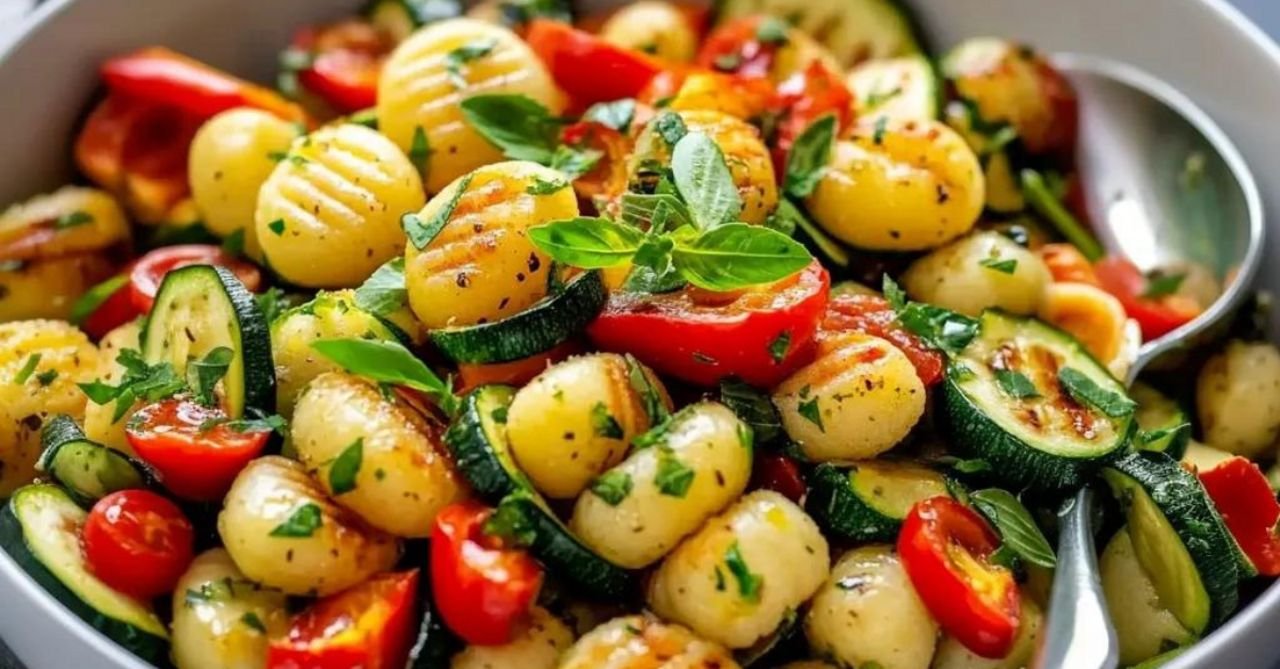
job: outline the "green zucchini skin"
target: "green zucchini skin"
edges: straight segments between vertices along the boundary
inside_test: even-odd
[[[505,497],[501,504],[520,517],[528,535],[527,543],[531,553],[546,565],[550,571],[562,576],[566,584],[584,595],[605,601],[613,601],[630,595],[636,588],[636,577],[632,572],[613,564],[596,554],[579,541],[531,490],[520,490]]]
[[[576,277],[565,286],[563,291],[547,298],[519,313],[499,321],[470,326],[437,329],[429,333],[430,339],[443,354],[458,363],[481,364],[508,362],[529,357],[553,348],[583,330],[602,310],[608,298],[600,271],[590,271]]]
[[[29,548],[26,537],[26,531],[45,533],[66,532],[65,527],[45,528],[25,528],[15,507],[27,503],[32,497],[43,496],[63,506],[68,512],[73,509],[82,522],[85,513],[63,489],[50,484],[36,484],[20,489],[0,511],[0,544],[14,561],[51,596],[72,613],[118,644],[139,657],[154,664],[163,665],[167,660],[169,643],[166,637],[145,630],[97,608],[52,573]],[[156,619],[155,623],[163,631],[163,625]]]
[[[100,498],[119,490],[148,487],[154,483],[154,477],[145,465],[123,453],[87,439],[73,418],[59,414],[46,424],[41,436],[42,453],[36,465],[37,471],[48,475],[63,486],[76,501],[85,506],[90,506]]]
[[[902,0],[819,0],[806,2],[801,0],[717,0],[713,5],[717,23],[736,18],[753,15],[770,15],[785,19],[816,38],[847,66],[855,64],[861,59],[876,59],[923,53],[926,40],[917,17]]]
[[[1240,578],[1237,546],[1198,479],[1165,453],[1138,450],[1110,464],[1104,476],[1117,494],[1121,493],[1115,482],[1115,475],[1120,474],[1136,482],[1149,496],[1176,532],[1195,564],[1210,600],[1209,630],[1221,624],[1237,609],[1239,601],[1238,582]]]
[[[185,375],[187,359],[174,359],[170,348],[172,340],[198,331],[211,337],[193,337],[206,342],[216,333],[236,355],[225,379],[227,412],[233,418],[241,418],[249,408],[272,414],[275,404],[275,374],[269,326],[254,297],[231,271],[221,267],[194,265],[168,272],[158,291],[154,306],[142,332],[143,357],[150,365],[169,360],[180,375]],[[208,300],[195,318],[171,312],[176,308],[180,309],[184,299]],[[231,317],[220,321],[214,310],[214,304]],[[190,350],[188,355],[196,357],[209,351]],[[230,382],[237,368],[240,380],[237,384]]]
[[[478,494],[492,503],[497,503],[505,496],[523,487],[531,487],[527,479],[514,463],[509,448],[504,446],[505,429],[494,417],[494,411],[505,411],[514,397],[516,389],[502,385],[486,385],[474,390],[463,399],[462,407],[445,434],[445,441],[453,455],[458,469]]]

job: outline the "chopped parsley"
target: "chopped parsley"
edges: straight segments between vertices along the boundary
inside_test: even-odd
[[[268,535],[272,537],[289,538],[307,538],[313,536],[316,530],[322,526],[323,520],[322,512],[319,506],[311,502],[307,502],[298,507],[285,521],[276,527]]]
[[[808,399],[800,401],[797,407],[798,413],[807,420],[817,426],[821,432],[825,432],[825,429],[818,402],[818,398],[815,396]]]
[[[29,356],[14,378],[14,385],[24,385],[34,372],[42,357],[40,353],[34,353]]]
[[[725,564],[731,574],[737,582],[738,592],[741,598],[752,603],[759,603],[761,596],[761,591],[763,584],[763,577],[751,572],[741,552],[739,543],[735,541],[725,552]]]
[[[286,227],[285,221],[282,219],[277,219],[270,222],[267,227],[273,233],[278,236],[283,235]]]
[[[356,479],[362,465],[363,453],[363,440],[361,436],[344,449],[334,461],[329,470],[328,477],[329,485],[333,495],[338,496],[354,490],[356,486]]]
[[[669,448],[665,448],[660,455],[654,482],[661,494],[678,498],[684,498],[697,473],[679,460]]]
[[[985,268],[1005,274],[1012,275],[1016,270],[1019,262],[1015,259],[1002,259],[994,257],[984,259],[979,262],[979,265]]]
[[[475,40],[452,50],[445,56],[445,68],[451,82],[456,87],[461,89],[468,87],[468,82],[463,73],[463,68],[466,64],[484,57],[491,53],[497,45],[497,39],[490,38]]]
[[[610,470],[593,481],[590,487],[592,493],[610,506],[617,506],[630,494],[633,488],[632,478],[626,472],[615,470]]]
[[[624,437],[624,431],[616,419],[610,412],[606,404],[602,401],[598,401],[591,409],[591,420],[594,432],[598,437],[613,439],[620,439]]]
[[[768,348],[771,357],[776,364],[781,364],[785,358],[789,350],[791,341],[791,336],[789,331],[783,331],[771,342]]]

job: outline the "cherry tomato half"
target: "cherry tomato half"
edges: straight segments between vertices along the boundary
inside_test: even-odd
[[[296,35],[290,50],[308,57],[302,59],[308,65],[297,72],[298,82],[308,90],[318,95],[340,112],[349,113],[372,107],[376,104],[377,85],[384,59],[394,45],[369,22],[352,19],[321,27],[304,29]]]
[[[1234,457],[1198,474],[1199,478],[1234,538],[1262,576],[1280,576],[1280,537],[1277,533],[1277,523],[1280,519],[1280,506],[1264,474],[1257,465],[1243,457]]]
[[[1151,341],[1193,320],[1203,311],[1202,307],[1191,298],[1176,293],[1153,298],[1143,297],[1148,288],[1148,280],[1132,262],[1119,257],[1107,257],[1097,262],[1093,268],[1102,288],[1116,297],[1124,307],[1127,314],[1139,323],[1145,341]]]
[[[904,353],[914,366],[919,377],[926,386],[931,386],[942,379],[945,361],[941,353],[926,346],[921,340],[898,323],[896,314],[885,298],[872,295],[838,295],[829,301],[821,327],[824,332],[858,332],[887,340]]]
[[[610,44],[601,38],[559,22],[543,19],[536,19],[529,23],[526,41],[547,67],[558,86],[568,94],[578,109],[594,103],[636,97],[662,69],[661,63],[649,55]]]
[[[232,271],[251,292],[255,292],[261,287],[262,277],[260,270],[253,264],[230,256],[217,246],[202,244],[191,244],[158,248],[148,253],[137,261],[130,273],[130,285],[133,304],[141,313],[149,313],[160,286],[167,273],[178,268],[194,265],[214,265],[224,267]]]
[[[262,452],[271,433],[267,431],[238,431],[225,424],[227,416],[222,410],[205,406],[183,397],[173,397],[143,407],[129,421],[126,432],[128,442],[140,459],[152,466],[164,486],[180,498],[201,501],[220,500],[243,467]]]
[[[935,497],[918,502],[904,519],[897,545],[905,569],[918,595],[942,629],[975,654],[991,659],[1002,658],[1009,653],[1017,635],[1021,611],[1020,595],[1012,573],[1007,569],[989,562],[990,555],[998,548],[999,538],[987,522],[973,510],[948,497]]]
[[[406,666],[415,623],[416,595],[419,574],[417,569],[405,572],[382,574],[349,589],[317,601],[293,619],[284,638],[270,640],[266,665],[268,669],[402,669]]]
[[[446,626],[470,645],[501,645],[511,641],[517,628],[527,617],[541,587],[543,576],[542,568],[526,551],[506,547],[500,538],[485,534],[483,527],[493,510],[473,502],[463,502],[446,507],[437,516],[430,541],[431,581],[434,600]]]
[[[106,584],[119,591],[139,599],[148,599],[169,593],[192,561],[194,553],[194,530],[189,520],[173,502],[153,492],[137,489],[115,492],[97,501],[89,513],[82,532],[82,543],[89,570]]]
[[[785,45],[785,40],[761,40],[760,35],[760,25],[768,18],[761,16],[749,16],[726,22],[716,27],[705,40],[696,57],[695,63],[703,68],[750,78],[769,78],[780,46]]]
[[[662,294],[613,293],[601,315],[588,327],[588,335],[597,346],[608,351],[630,353],[655,370],[701,386],[711,386],[725,376],[735,376],[754,386],[770,388],[813,359],[814,337],[828,300],[830,276],[816,261],[798,274],[773,284],[732,293],[712,293],[693,288]]]

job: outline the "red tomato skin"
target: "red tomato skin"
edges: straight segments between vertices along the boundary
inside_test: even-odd
[[[170,271],[186,266],[207,264],[221,266],[232,270],[250,292],[256,292],[262,285],[262,273],[255,265],[228,255],[218,246],[203,244],[189,244],[157,248],[140,258],[130,272],[130,288],[133,305],[141,313],[149,313],[164,276]]]
[[[462,502],[447,507],[438,514],[433,530],[430,545],[432,590],[434,601],[445,625],[469,644],[485,646],[503,645],[513,639],[517,628],[527,617],[540,589],[543,575],[540,566],[523,550],[503,548],[499,539],[484,534],[483,527],[492,510],[474,502]]]
[[[829,295],[829,274],[816,261],[795,276],[767,289],[773,294],[766,304],[750,304],[763,293],[746,293],[726,305],[708,306],[693,304],[690,289],[660,296],[612,295],[602,314],[588,328],[588,336],[601,350],[632,354],[655,370],[699,386],[712,386],[725,376],[735,376],[756,387],[771,388],[811,361],[815,352],[815,335]],[[780,359],[775,359],[770,347],[786,333],[790,343]]]
[[[1234,538],[1262,576],[1280,576],[1280,539],[1275,527],[1280,519],[1280,506],[1262,470],[1254,463],[1243,457],[1234,457],[1206,471],[1200,472],[1198,476]]]
[[[733,20],[716,27],[703,42],[695,60],[697,66],[711,70],[728,73],[748,78],[768,78],[774,64],[779,45],[761,42],[757,37],[758,29],[765,17],[759,16],[749,16]],[[731,61],[732,67],[724,67],[726,59]]]
[[[917,503],[904,520],[897,545],[904,567],[918,595],[942,629],[975,654],[992,659],[1004,658],[1009,652],[1017,635],[1020,615],[1020,595],[1012,573],[1002,567],[990,565],[985,559],[998,548],[999,540],[994,531],[976,512],[948,497],[935,497]],[[954,561],[949,552],[958,550],[969,553],[984,572],[980,578],[997,581],[1000,595],[985,595],[974,588],[966,574]]]
[[[269,646],[266,665],[268,669],[402,669],[406,666],[415,624],[416,596],[419,571],[382,574],[349,589],[318,601],[294,618],[284,638],[272,639]]]
[[[1154,340],[1193,320],[1201,313],[1201,308],[1183,296],[1173,295],[1155,299],[1141,297],[1147,286],[1147,279],[1135,265],[1126,259],[1110,256],[1095,263],[1094,272],[1102,288],[1116,297],[1122,304],[1127,314],[1138,322],[1142,331],[1144,341]]]
[[[111,331],[137,318],[140,314],[133,304],[130,287],[127,282],[122,285],[105,300],[80,324],[81,328],[95,340],[99,340]],[[126,268],[125,273],[129,272],[132,268]]]
[[[526,41],[547,67],[558,86],[568,94],[578,109],[594,103],[636,97],[663,68],[659,61],[643,53],[622,48],[608,43],[598,37],[559,22],[542,19],[536,19],[529,23]]]
[[[754,468],[752,488],[772,490],[799,504],[808,489],[798,466],[794,460],[784,455],[768,453],[756,456]]]
[[[190,522],[179,508],[166,498],[146,490],[124,490],[103,497],[92,508],[84,524],[81,539],[86,561],[91,572],[109,586],[135,598],[144,600],[170,593],[194,557],[194,530]]]
[[[886,299],[871,295],[841,295],[832,298],[827,307],[822,326],[824,332],[853,331],[885,339],[905,354],[916,369],[917,374],[926,387],[937,384],[944,377],[945,359],[940,352],[930,349],[917,337],[899,324],[895,313]]]
[[[145,406],[136,413],[126,428],[126,437],[137,456],[152,467],[165,487],[180,498],[198,501],[217,501],[221,499],[244,466],[262,452],[270,436],[269,432],[237,432],[223,425],[201,430],[201,425],[207,421],[227,418],[222,410],[205,407],[187,399],[176,397]]]
[[[814,122],[827,115],[835,115],[837,123],[837,137],[853,123],[853,95],[839,73],[831,72],[821,61],[814,61],[807,66],[805,70],[798,72],[779,84],[771,106],[780,116],[775,135],[773,151],[777,175],[784,175],[789,153],[796,140]]]
[[[341,113],[350,113],[373,107],[377,100],[377,83],[382,64],[381,58],[362,52],[351,50],[338,50],[319,54],[315,59],[311,67],[298,74],[300,84],[323,98]]]

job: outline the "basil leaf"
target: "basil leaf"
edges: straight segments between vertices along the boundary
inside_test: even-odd
[[[817,397],[815,396],[808,399],[803,399],[798,403],[797,410],[800,415],[813,424],[818,427],[819,431],[825,433],[825,429]]]
[[[719,146],[705,134],[698,132],[685,135],[674,147],[672,158],[672,169],[676,187],[687,205],[697,227],[706,230],[735,221],[741,212],[743,205],[742,199]]]
[[[433,241],[448,223],[459,201],[471,183],[474,174],[468,174],[462,177],[448,201],[432,213],[430,219],[423,221],[418,214],[408,213],[403,215],[401,221],[402,226],[411,243],[418,249],[422,250]]]
[[[997,381],[1003,392],[1012,398],[1017,399],[1035,398],[1040,396],[1033,383],[1027,376],[1017,371],[1011,370],[999,369],[994,372]]]
[[[666,419],[670,415],[662,395],[645,369],[629,352],[625,357],[628,367],[628,379],[632,388],[640,398],[646,414],[649,418],[650,424],[656,425]]]
[[[357,439],[340,453],[331,466],[328,475],[329,484],[333,495],[338,496],[354,490],[356,486],[356,478],[361,468],[363,457],[363,437]]]
[[[475,95],[462,101],[460,107],[466,121],[483,137],[492,144],[503,151],[505,156],[514,160],[527,160],[546,165],[550,164],[558,144],[559,121],[551,115],[550,111],[535,100],[523,95],[498,95]]]
[[[762,227],[733,223],[708,230],[692,240],[676,242],[671,254],[675,267],[686,280],[699,287],[715,291],[725,291],[778,281],[803,269],[812,262],[812,258],[803,245],[776,231]]]
[[[268,415],[263,413],[258,409],[249,409],[254,415],[250,417],[227,421],[223,423],[227,428],[237,432],[275,432],[282,436],[286,436],[288,426],[286,421],[283,417],[274,414]]]
[[[285,220],[281,219],[277,219],[268,223],[268,227],[271,232],[277,236],[282,236],[286,228]]]
[[[621,439],[625,436],[623,430],[614,416],[610,413],[607,405],[602,401],[597,401],[592,407],[590,415],[594,434],[599,437],[613,439]]]
[[[1011,275],[1015,272],[1019,262],[1015,259],[988,258],[980,261],[979,265],[985,268],[1005,274]]]
[[[487,39],[477,39],[454,49],[447,53],[445,57],[445,68],[449,78],[456,88],[463,89],[468,86],[468,82],[462,71],[464,65],[490,54],[497,45],[497,40],[493,38]]]
[[[120,274],[93,286],[76,300],[71,309],[69,320],[73,325],[80,325],[109,299],[128,284],[129,278],[127,274]]]
[[[94,222],[94,217],[89,213],[82,211],[74,211],[67,214],[60,216],[54,220],[53,227],[56,230],[63,230],[88,224]]]
[[[1028,563],[1047,568],[1054,568],[1056,564],[1056,557],[1051,546],[1025,506],[1012,494],[1004,490],[992,488],[973,492],[970,497],[975,507],[995,526],[1002,538],[1003,544]]]
[[[689,132],[680,114],[670,111],[663,111],[652,122],[654,130],[669,146],[674,146]]]
[[[217,382],[225,376],[234,357],[234,353],[229,347],[216,347],[210,351],[201,359],[188,361],[187,372],[187,381],[196,401],[207,406],[212,406],[215,402],[214,392]]]
[[[786,194],[799,198],[808,197],[813,191],[823,174],[830,157],[836,131],[837,120],[835,115],[829,114],[811,123],[796,140],[788,155],[784,181],[784,190]]]
[[[546,195],[555,193],[569,186],[569,182],[563,178],[543,179],[540,177],[536,177],[533,184],[529,185],[526,189],[526,193],[532,195]]]
[[[308,502],[300,506],[281,524],[276,527],[268,534],[272,537],[291,538],[305,538],[313,536],[316,530],[322,526],[323,518],[321,508],[314,503]]]
[[[658,294],[671,292],[686,287],[687,283],[677,270],[671,265],[670,256],[665,256],[665,265],[657,268],[637,264],[622,285],[622,291],[641,293]]]
[[[1186,274],[1172,274],[1152,273],[1147,278],[1146,286],[1140,297],[1148,299],[1156,299],[1177,293],[1186,278]]]
[[[693,224],[693,220],[687,205],[674,194],[658,194],[624,193],[621,198],[621,222],[642,230],[654,229],[652,225],[660,209],[664,210],[666,218],[664,227],[674,229]]]
[[[610,102],[597,103],[586,110],[582,118],[583,120],[595,122],[623,133],[628,130],[634,118],[636,107],[636,99],[626,98]]]
[[[763,577],[751,572],[741,552],[739,541],[734,541],[726,551],[725,556],[725,563],[730,573],[736,580],[740,597],[748,602],[755,603],[760,601]]]
[[[450,416],[456,415],[459,401],[453,394],[449,383],[441,379],[405,347],[396,342],[356,339],[326,339],[312,342],[312,348],[350,373],[381,383],[399,385],[419,390],[433,397],[441,409]]]
[[[258,633],[265,635],[267,632],[267,628],[258,615],[254,611],[250,611],[243,614],[240,619],[243,624]]]
[[[958,354],[979,334],[980,322],[975,319],[932,305],[907,301],[905,294],[899,286],[887,274],[883,276],[882,289],[884,296],[896,313],[898,322],[929,346],[949,354]]]
[[[671,452],[664,451],[659,458],[654,480],[655,484],[662,495],[680,498],[684,498],[697,473],[682,462]]]
[[[404,257],[397,257],[380,266],[354,293],[354,301],[359,308],[372,314],[384,317],[394,314],[403,309],[407,303],[407,291],[404,273]]]
[[[720,401],[727,407],[744,423],[749,426],[762,443],[770,443],[786,437],[777,410],[765,393],[735,378],[726,378],[719,383]]]
[[[1078,402],[1092,407],[1113,418],[1121,418],[1133,414],[1137,406],[1135,402],[1126,396],[1103,388],[1087,375],[1071,367],[1062,367],[1058,373],[1058,379],[1063,389]]]
[[[606,472],[592,482],[589,489],[592,493],[610,506],[616,506],[626,499],[633,489],[633,481],[630,475],[625,472],[617,470],[611,470]]]
[[[591,171],[604,155],[602,151],[594,149],[582,149],[561,145],[556,147],[548,164],[552,168],[560,172],[568,179],[574,180]]]
[[[528,234],[534,245],[560,263],[586,269],[597,269],[619,265],[634,256],[644,240],[644,235],[637,229],[602,218],[579,217],[574,219],[561,220],[530,228]]]

